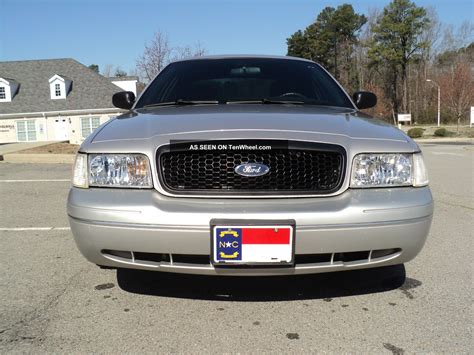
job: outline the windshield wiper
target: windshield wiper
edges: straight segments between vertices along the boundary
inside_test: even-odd
[[[175,101],[166,102],[162,102],[143,106],[144,108],[166,106],[194,105],[215,104],[219,104],[219,101],[215,100],[187,100],[179,99]],[[250,100],[234,101],[230,101],[224,102],[227,104],[283,104],[304,105],[305,103],[304,101],[288,100],[277,100],[264,98],[260,100]]]
[[[300,105],[304,105],[305,103],[304,101],[288,100],[276,100],[264,98],[265,99],[257,100],[253,100],[233,101],[227,101],[226,104],[289,104]]]
[[[184,105],[191,105],[212,104],[216,104],[220,103],[216,100],[188,100],[178,99],[178,100],[167,102],[163,102],[142,106],[146,108],[151,107],[166,106],[170,106],[177,105],[175,106]]]

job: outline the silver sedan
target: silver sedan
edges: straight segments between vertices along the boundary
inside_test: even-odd
[[[433,210],[433,203],[422,155],[416,143],[395,127],[375,119],[359,110],[376,105],[376,96],[369,92],[356,92],[351,98],[325,69],[313,62],[289,57],[226,56],[197,58],[175,62],[166,67],[147,87],[137,100],[131,92],[120,92],[113,97],[114,104],[129,111],[100,127],[84,141],[76,158],[73,180],[67,206],[70,224],[79,250],[90,261],[100,266],[210,275],[284,275],[314,273],[377,267],[404,263],[414,258],[421,250],[429,232]]]

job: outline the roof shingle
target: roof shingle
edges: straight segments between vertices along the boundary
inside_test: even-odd
[[[18,82],[20,86],[17,93],[11,102],[0,102],[0,115],[4,114],[57,111],[112,108],[112,95],[122,89],[113,84],[106,78],[73,59],[67,58],[64,59],[36,60],[0,62],[0,78],[10,78]],[[50,94],[49,79],[55,74],[69,78],[72,82],[72,87],[66,99],[51,100]]]

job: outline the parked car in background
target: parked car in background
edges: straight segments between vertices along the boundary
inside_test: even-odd
[[[401,131],[360,111],[376,104],[375,94],[357,91],[351,98],[325,69],[312,61],[288,57],[240,56],[215,56],[178,61],[169,65],[151,82],[138,99],[130,92],[115,93],[114,104],[130,111],[100,126],[82,145],[76,159],[73,180],[67,206],[70,224],[79,250],[90,261],[101,266],[211,275],[292,275],[377,267],[404,263],[414,258],[422,248],[430,228],[433,204],[422,154],[416,143]]]

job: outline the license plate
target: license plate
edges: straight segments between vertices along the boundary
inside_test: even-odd
[[[211,226],[211,236],[212,258],[213,264],[221,264],[264,265],[284,265],[293,264],[294,254],[294,225],[274,224],[263,224],[259,223],[259,225],[253,225],[238,224],[228,225],[216,224]]]

